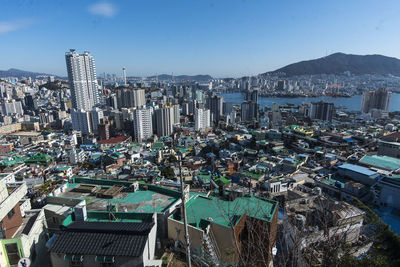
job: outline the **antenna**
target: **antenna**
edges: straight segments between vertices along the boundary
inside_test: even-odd
[[[124,67],[122,68],[123,74],[124,86],[127,86],[126,73],[126,68]]]

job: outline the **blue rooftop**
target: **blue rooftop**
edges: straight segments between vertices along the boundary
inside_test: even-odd
[[[351,164],[344,164],[338,167],[340,169],[349,170],[355,172],[360,173],[367,176],[373,176],[379,174],[365,167],[360,166]]]

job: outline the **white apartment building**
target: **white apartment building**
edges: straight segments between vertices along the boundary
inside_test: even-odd
[[[145,139],[149,138],[153,135],[152,118],[152,108],[145,108],[141,109],[134,109],[133,112],[133,124],[134,138],[139,142],[140,142]]]
[[[90,112],[88,112],[84,110],[77,110],[73,109],[71,110],[72,128],[74,130],[79,131],[83,134],[88,134],[92,132],[92,126]]]
[[[4,115],[20,114],[24,114],[22,106],[21,101],[17,101],[13,100],[12,101],[3,103],[1,107],[3,116]]]
[[[195,123],[195,130],[198,131],[203,131],[210,127],[210,110],[201,108],[196,108],[195,111],[194,121]]]
[[[99,104],[99,89],[96,74],[95,62],[93,56],[91,56],[89,52],[84,52],[83,54],[79,54],[73,49],[65,54],[67,69],[69,84],[71,92],[71,97],[73,108],[77,109],[81,109],[87,111],[92,109],[95,105]]]

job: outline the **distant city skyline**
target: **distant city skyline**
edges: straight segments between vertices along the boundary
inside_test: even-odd
[[[143,1],[136,2],[126,1],[50,1],[2,0],[2,17],[0,21],[0,70],[15,68],[30,71],[50,73],[66,77],[64,53],[72,48],[82,51],[90,51],[95,58],[98,73],[112,73],[122,77],[122,67],[126,67],[127,76],[151,76],[157,74],[193,75],[200,74],[208,74],[214,77],[238,77],[271,71],[292,63],[321,57],[337,52],[363,55],[368,54],[379,54],[400,58],[400,51],[397,46],[400,41],[400,35],[396,34],[400,23],[400,1],[336,1],[329,3],[322,1],[310,1],[306,3],[295,1],[287,1],[272,3],[265,1]]]

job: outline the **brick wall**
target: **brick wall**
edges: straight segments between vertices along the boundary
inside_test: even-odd
[[[22,223],[22,215],[21,215],[19,203],[17,203],[12,210],[13,210],[14,215],[9,218],[8,214],[1,220],[1,224],[3,228],[4,232],[5,238],[11,238],[21,225]]]

